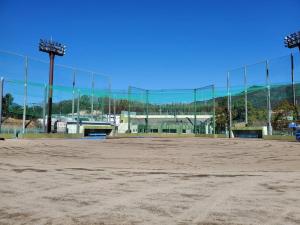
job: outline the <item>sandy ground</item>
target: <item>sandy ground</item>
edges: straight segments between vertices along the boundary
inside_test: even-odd
[[[256,140],[184,138],[178,139],[154,138],[111,139],[103,141],[81,140],[9,140],[0,142],[0,224],[91,224],[106,225],[153,224],[157,225],[176,224],[180,225],[251,224],[276,224],[281,225],[300,224],[300,143]]]

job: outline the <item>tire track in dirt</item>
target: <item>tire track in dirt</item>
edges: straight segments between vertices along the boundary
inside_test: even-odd
[[[186,218],[190,218],[190,224],[201,224],[205,222],[209,223],[214,221],[209,221],[209,214],[213,213],[225,207],[221,205],[225,202],[231,197],[237,193],[244,195],[251,192],[252,188],[258,184],[252,181],[256,178],[246,177],[247,178],[231,179],[231,182],[223,185],[219,185],[217,190],[213,192],[211,196],[203,199],[203,200],[196,203],[191,206],[191,209],[187,210],[181,215],[177,219],[183,224],[185,224]]]

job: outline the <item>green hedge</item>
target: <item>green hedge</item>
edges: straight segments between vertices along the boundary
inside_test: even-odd
[[[275,135],[266,135],[262,137],[264,138],[262,139],[269,140],[273,140],[288,141],[296,141],[296,140],[295,136],[291,136]]]

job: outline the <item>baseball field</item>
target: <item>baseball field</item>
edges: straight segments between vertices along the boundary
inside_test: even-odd
[[[229,225],[245,224],[249,225],[266,224],[279,225],[300,224],[300,143],[261,140],[190,138],[123,138],[121,139],[91,140],[42,139],[36,140],[6,140],[0,142],[0,224],[18,225],[23,224],[47,224],[132,225],[142,224],[165,225],[169,224],[186,225],[211,225],[222,224]]]

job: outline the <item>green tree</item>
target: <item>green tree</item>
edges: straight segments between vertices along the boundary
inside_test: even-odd
[[[3,107],[2,105],[3,111],[3,116],[8,117],[10,114],[9,110],[12,105],[14,99],[12,95],[9,93],[7,93],[3,98]]]
[[[277,105],[273,111],[274,117],[273,115],[272,124],[274,130],[283,131],[287,130],[288,128],[288,124],[293,120],[296,118],[298,118],[298,111],[297,109],[293,104],[286,100],[283,100]]]

